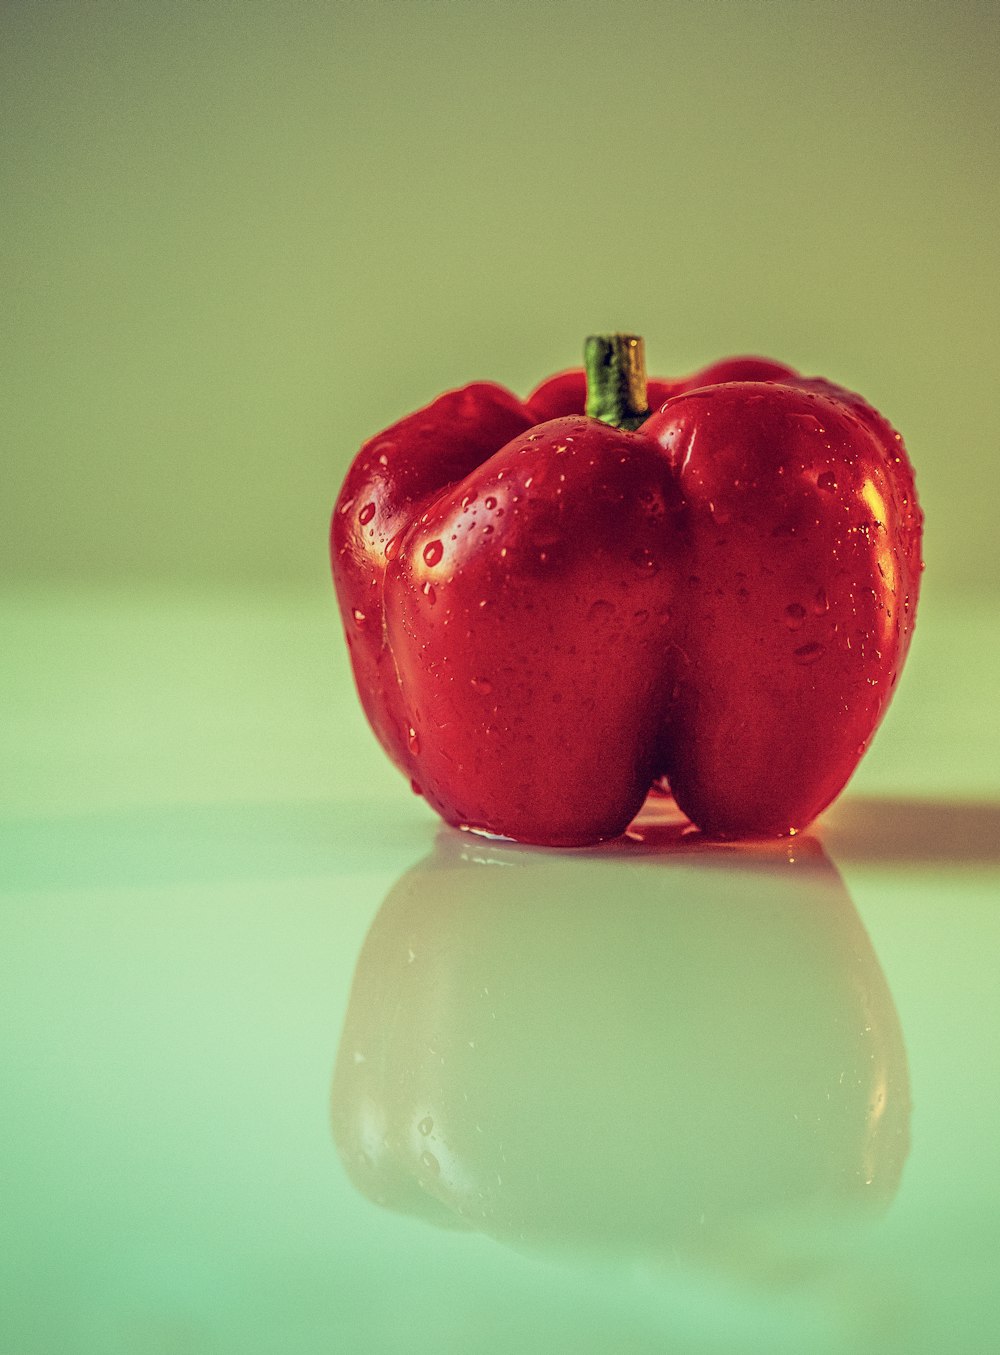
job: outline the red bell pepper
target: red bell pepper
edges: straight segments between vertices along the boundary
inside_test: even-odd
[[[800,830],[828,805],[846,784],[885,713],[909,646],[918,596],[922,520],[910,465],[899,434],[857,394],[759,358],[730,359],[684,380],[649,382],[657,412],[649,415],[640,341],[620,335],[588,340],[588,372],[564,372],[540,384],[525,403],[495,384],[477,383],[447,393],[366,442],[350,468],[333,514],[331,545],[334,576],[358,690],[373,729],[389,755],[443,818],[453,825],[540,844],[569,847],[620,835],[654,785],[666,784],[695,826],[720,837],[779,836]]]

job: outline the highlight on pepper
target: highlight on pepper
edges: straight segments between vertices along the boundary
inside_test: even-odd
[[[358,692],[368,720],[387,754],[445,821],[457,827],[544,846],[584,846],[622,835],[653,787],[669,788],[680,810],[707,835],[732,839],[785,836],[806,827],[843,789],[875,734],[898,682],[912,636],[920,584],[922,518],[910,462],[899,433],[858,394],[762,357],[730,357],[683,379],[647,378],[639,336],[611,333],[586,340],[585,366],[548,376],[523,400],[497,384],[479,381],[448,392],[364,442],[349,470],[332,515],[333,575]]]

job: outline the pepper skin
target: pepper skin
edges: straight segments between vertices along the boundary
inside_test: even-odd
[[[537,420],[581,397],[578,373],[562,373],[537,388],[527,403],[486,382],[449,393],[365,443],[348,474],[333,515],[331,546],[334,576],[359,694],[373,729],[392,759],[448,823],[530,843],[576,847],[618,836],[635,816],[652,784],[668,783],[681,809],[701,830],[719,837],[781,836],[806,827],[843,789],[884,715],[909,647],[919,587],[921,519],[910,465],[898,433],[859,396],[762,359],[731,359],[681,382],[649,383],[654,399],[667,390],[663,406],[632,433],[578,413]]]

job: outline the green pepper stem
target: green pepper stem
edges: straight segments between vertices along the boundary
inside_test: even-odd
[[[614,333],[605,335],[591,335],[585,341],[584,356],[587,384],[586,414],[612,426],[629,430],[637,429],[649,415],[643,338],[632,334]]]

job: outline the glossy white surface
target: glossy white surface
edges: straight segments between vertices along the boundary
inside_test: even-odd
[[[1000,822],[995,609],[929,599],[895,707],[848,792],[808,841],[775,851],[679,851],[675,834],[589,853],[526,852],[443,833],[375,747],[351,693],[330,597],[18,594],[3,599],[4,815],[0,833],[3,946],[3,1345],[12,1351],[445,1352],[987,1351],[1000,1343],[994,1299],[1000,1240],[998,993]]]

